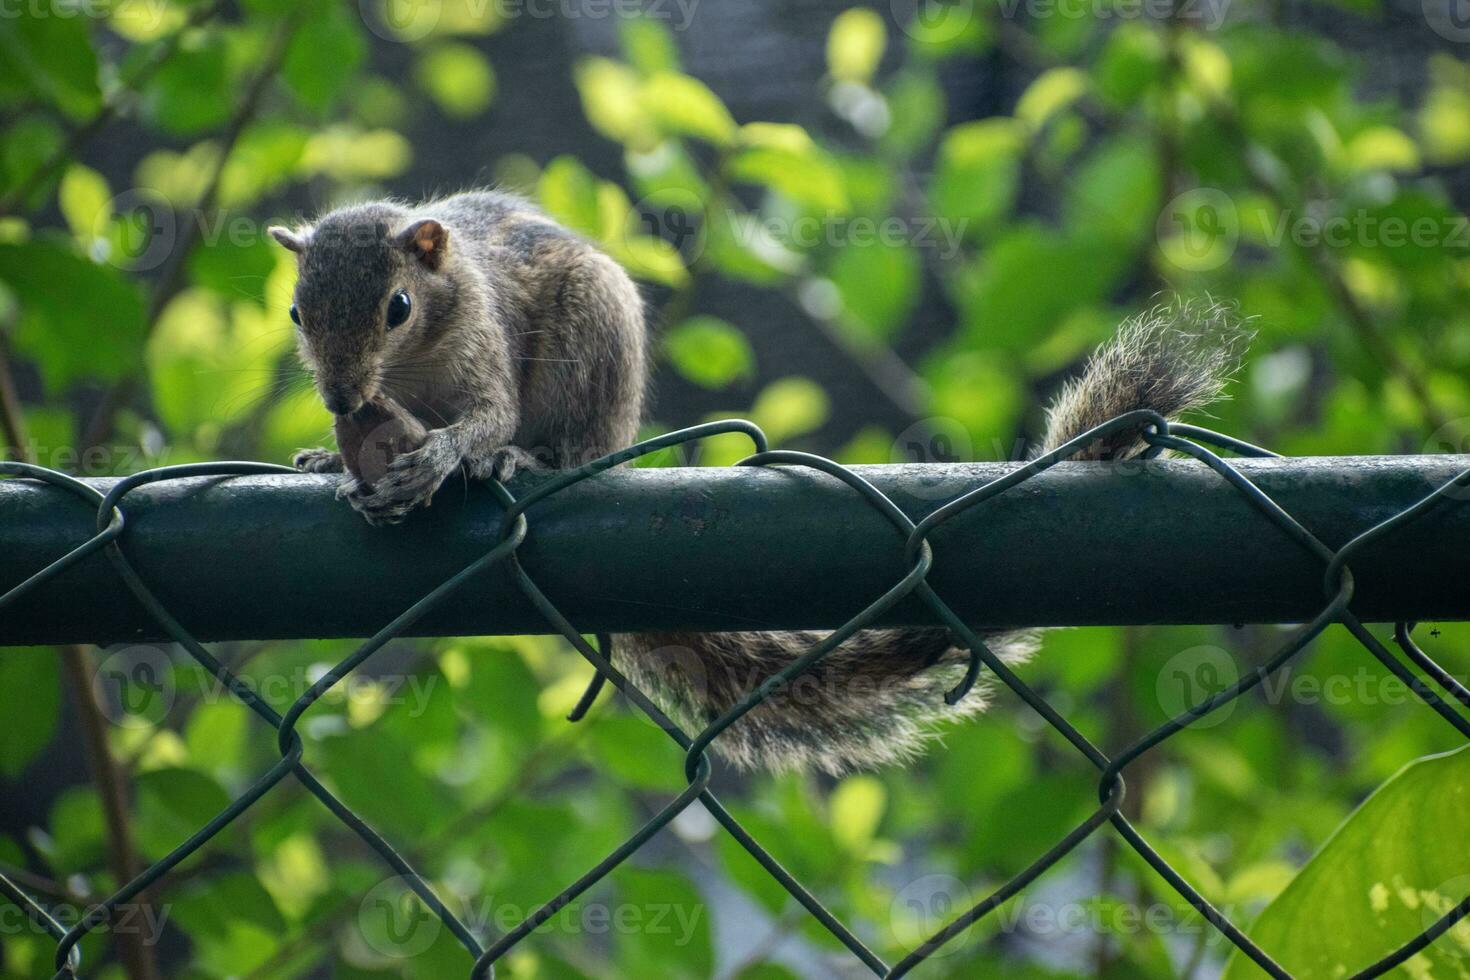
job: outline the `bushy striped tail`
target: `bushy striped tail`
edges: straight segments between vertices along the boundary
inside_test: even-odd
[[[920,753],[943,722],[973,716],[987,707],[991,688],[979,683],[954,707],[944,700],[965,674],[969,652],[955,647],[948,629],[863,630],[735,723],[712,743],[717,752],[743,768],[822,771],[831,774],[909,761]],[[1203,302],[1158,306],[1124,323],[1113,340],[1093,355],[1081,376],[1065,387],[1048,414],[1045,448],[1054,448],[1100,424],[1129,411],[1148,408],[1168,418],[1218,399],[1240,360],[1249,336],[1229,308]],[[697,734],[828,634],[808,631],[624,635],[614,639],[618,667],[691,735]],[[1121,431],[1086,448],[1076,458],[1105,460],[1132,457],[1145,448],[1140,429]],[[1037,648],[1035,633],[986,634],[985,643],[1006,663],[1019,663]]]

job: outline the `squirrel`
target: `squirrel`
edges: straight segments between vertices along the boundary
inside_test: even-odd
[[[473,478],[507,480],[517,471],[574,467],[633,443],[642,417],[648,371],[648,330],[642,297],[627,273],[601,250],[518,196],[478,190],[417,204],[381,201],[342,207],[301,228],[272,227],[269,234],[297,256],[298,278],[290,314],[297,326],[298,350],[341,434],[355,431],[348,421],[364,412],[410,415],[395,431],[397,456],[370,473],[327,448],[302,450],[292,460],[301,471],[343,473],[337,492],[374,525],[400,522],[460,469]],[[861,630],[786,687],[778,690],[713,741],[716,751],[742,768],[821,771],[834,775],[913,759],[942,722],[983,712],[992,692],[980,683],[953,707],[944,698],[964,674],[969,655],[944,628]],[[1171,418],[1217,399],[1240,363],[1247,332],[1229,307],[1203,302],[1163,304],[1129,319],[1060,393],[1047,412],[1043,451],[1055,448],[1109,419],[1140,408]],[[825,636],[820,631],[616,634],[610,656],[618,668],[688,731],[699,731]],[[1145,451],[1142,428],[1095,441],[1072,458],[1119,461]],[[1008,664],[1022,662],[1038,647],[1034,632],[983,633],[989,647]]]

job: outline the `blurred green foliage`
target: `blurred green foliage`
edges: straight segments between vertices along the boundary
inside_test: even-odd
[[[606,180],[570,154],[542,165],[514,151],[493,163],[497,176],[606,248],[657,297],[661,369],[722,397],[784,444],[828,450],[849,463],[1009,456],[1062,374],[1156,291],[1234,301],[1260,331],[1251,359],[1216,426],[1290,454],[1464,451],[1470,394],[1470,233],[1445,183],[1470,160],[1470,67],[1436,55],[1411,105],[1363,95],[1356,59],[1324,36],[1279,25],[1274,6],[1216,22],[1194,7],[1146,20],[1104,1],[1088,16],[985,2],[933,7],[899,27],[861,6],[831,23],[824,82],[787,120],[740,119],[681,63],[679,40],[656,18],[623,22],[620,54],[582,57],[572,75],[589,125],[620,149],[624,172]],[[115,0],[84,18],[36,5],[0,24],[0,339],[40,391],[23,405],[28,446],[43,463],[92,475],[228,455],[273,460],[328,439],[330,423],[293,358],[287,311],[295,269],[261,232],[294,201],[362,197],[413,171],[416,148],[402,133],[422,111],[473,126],[505,87],[477,40],[521,28],[500,4],[309,1]],[[1454,736],[1344,634],[1328,633],[1283,681],[1166,743],[1129,776],[1129,808],[1152,843],[1213,901],[1246,925],[1275,898],[1253,933],[1304,977],[1354,969],[1429,924],[1415,908],[1461,897],[1470,854],[1457,846],[1464,754],[1421,764],[1392,781],[1298,878],[1295,873],[1367,793],[1412,759],[1454,746]],[[516,637],[399,644],[315,709],[304,732],[311,764],[489,934],[504,929],[601,858],[682,785],[680,753],[653,727],[610,699],[578,726],[563,721],[590,672],[560,641]],[[761,776],[732,781],[727,799],[760,839],[883,956],[897,957],[1051,846],[1094,806],[1095,775],[1029,713],[1006,697],[913,768],[831,781]],[[416,919],[380,866],[324,809],[289,785],[269,795],[152,896],[170,915],[160,954],[171,977],[463,976],[470,960],[444,931],[403,932]],[[820,975],[845,955],[733,841],[694,814],[511,955],[503,976],[687,977]],[[1105,834],[944,951],[924,975],[1157,977],[1216,974],[1230,951],[1159,878]],[[1118,748],[1269,655],[1277,629],[1154,629],[1057,631],[1025,675],[1104,748]],[[164,703],[118,710],[110,739],[130,778],[138,848],[156,860],[275,760],[274,738],[194,668],[178,662],[160,680]],[[823,443],[834,401],[795,364],[772,373],[742,325],[700,311],[698,289],[719,279],[782,295],[915,423],[906,434],[860,418],[845,447]],[[45,819],[0,846],[0,865],[55,884],[54,906],[80,906],[113,890],[101,804],[90,784],[63,787]],[[0,656],[0,769],[8,794],[24,794],[61,722],[61,675],[43,650]],[[230,644],[225,659],[283,708],[350,644]],[[1017,67],[1029,80],[1003,115],[956,119],[940,78],[980,58]],[[125,181],[102,175],[99,132],[128,118],[150,141]],[[5,977],[50,977],[50,941],[13,928],[0,935]],[[1448,626],[1422,642],[1451,669],[1469,630]],[[121,977],[104,936],[83,944],[95,977]],[[1470,944],[1458,929],[1416,966],[1450,965]],[[745,446],[715,440],[699,461],[731,463]],[[392,78],[371,55],[383,39],[395,40]],[[631,913],[627,927],[608,927],[595,910]],[[1165,917],[1145,928],[1125,913],[1138,907]],[[1060,925],[1028,912],[1080,911]],[[658,415],[657,428],[699,421]]]

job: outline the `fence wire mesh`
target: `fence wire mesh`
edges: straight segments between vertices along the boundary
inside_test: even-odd
[[[980,487],[964,492],[915,522],[889,498],[851,469],[818,455],[770,449],[759,427],[742,419],[714,422],[662,435],[545,480],[518,499],[498,482],[490,486],[505,510],[497,545],[414,603],[313,684],[282,714],[214,657],[158,599],[128,559],[124,500],[137,489],[163,480],[291,472],[287,467],[241,461],[161,467],[121,479],[105,493],[64,473],[25,463],[0,461],[0,473],[41,481],[97,507],[96,534],[0,597],[0,610],[98,550],[106,551],[119,576],[163,630],[276,733],[281,760],[185,841],[66,928],[27,892],[0,873],[0,892],[56,940],[55,978],[77,976],[82,968],[79,942],[211,840],[284,780],[294,778],[382,859],[472,955],[471,980],[495,976],[495,965],[542,924],[603,879],[689,807],[698,801],[772,877],[875,976],[903,977],[974,923],[995,911],[1107,824],[1238,950],[1271,977],[1290,978],[1291,974],[1211,903],[1155,850],[1121,811],[1125,769],[1176,733],[1262,684],[1332,624],[1343,624],[1371,655],[1468,740],[1470,721],[1451,701],[1470,709],[1470,692],[1412,642],[1412,623],[1398,623],[1394,635],[1403,660],[1373,636],[1350,610],[1353,594],[1352,557],[1366,546],[1447,502],[1464,503],[1470,469],[1335,550],[1328,547],[1212,448],[1258,458],[1276,454],[1211,430],[1167,421],[1153,412],[1139,411],[1120,416]],[[1097,809],[1031,864],[894,964],[888,965],[836,917],[741,825],[710,791],[709,747],[735,722],[911,593],[919,597],[970,653],[968,674],[946,700],[956,703],[987,669],[1058,732],[1099,774]],[[596,677],[571,717],[580,718],[608,680],[685,750],[684,776],[689,785],[615,850],[510,930],[495,938],[477,936],[390,843],[329,790],[306,765],[298,726],[316,701],[468,581],[501,562],[547,623],[596,668]],[[928,537],[937,527],[1034,477],[1105,436],[1129,428],[1142,430],[1151,456],[1170,450],[1196,459],[1219,475],[1295,545],[1323,564],[1324,607],[1312,620],[1295,628],[1274,654],[1253,671],[1110,757],[1000,660],[926,581],[934,560]],[[892,525],[911,569],[904,577],[785,669],[754,689],[741,702],[696,734],[684,731],[610,662],[606,637],[593,646],[544,594],[521,562],[517,550],[531,532],[527,513],[540,501],[600,472],[660,450],[727,432],[749,436],[757,451],[737,465],[807,467],[839,479]],[[1404,963],[1470,913],[1469,895],[1422,932],[1351,976],[1377,977]],[[1420,678],[1409,665],[1417,666],[1448,698]]]

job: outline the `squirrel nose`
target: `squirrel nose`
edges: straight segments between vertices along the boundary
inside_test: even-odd
[[[323,390],[323,400],[326,408],[335,415],[347,415],[356,411],[364,403],[361,395],[355,391],[345,387],[333,387]]]

